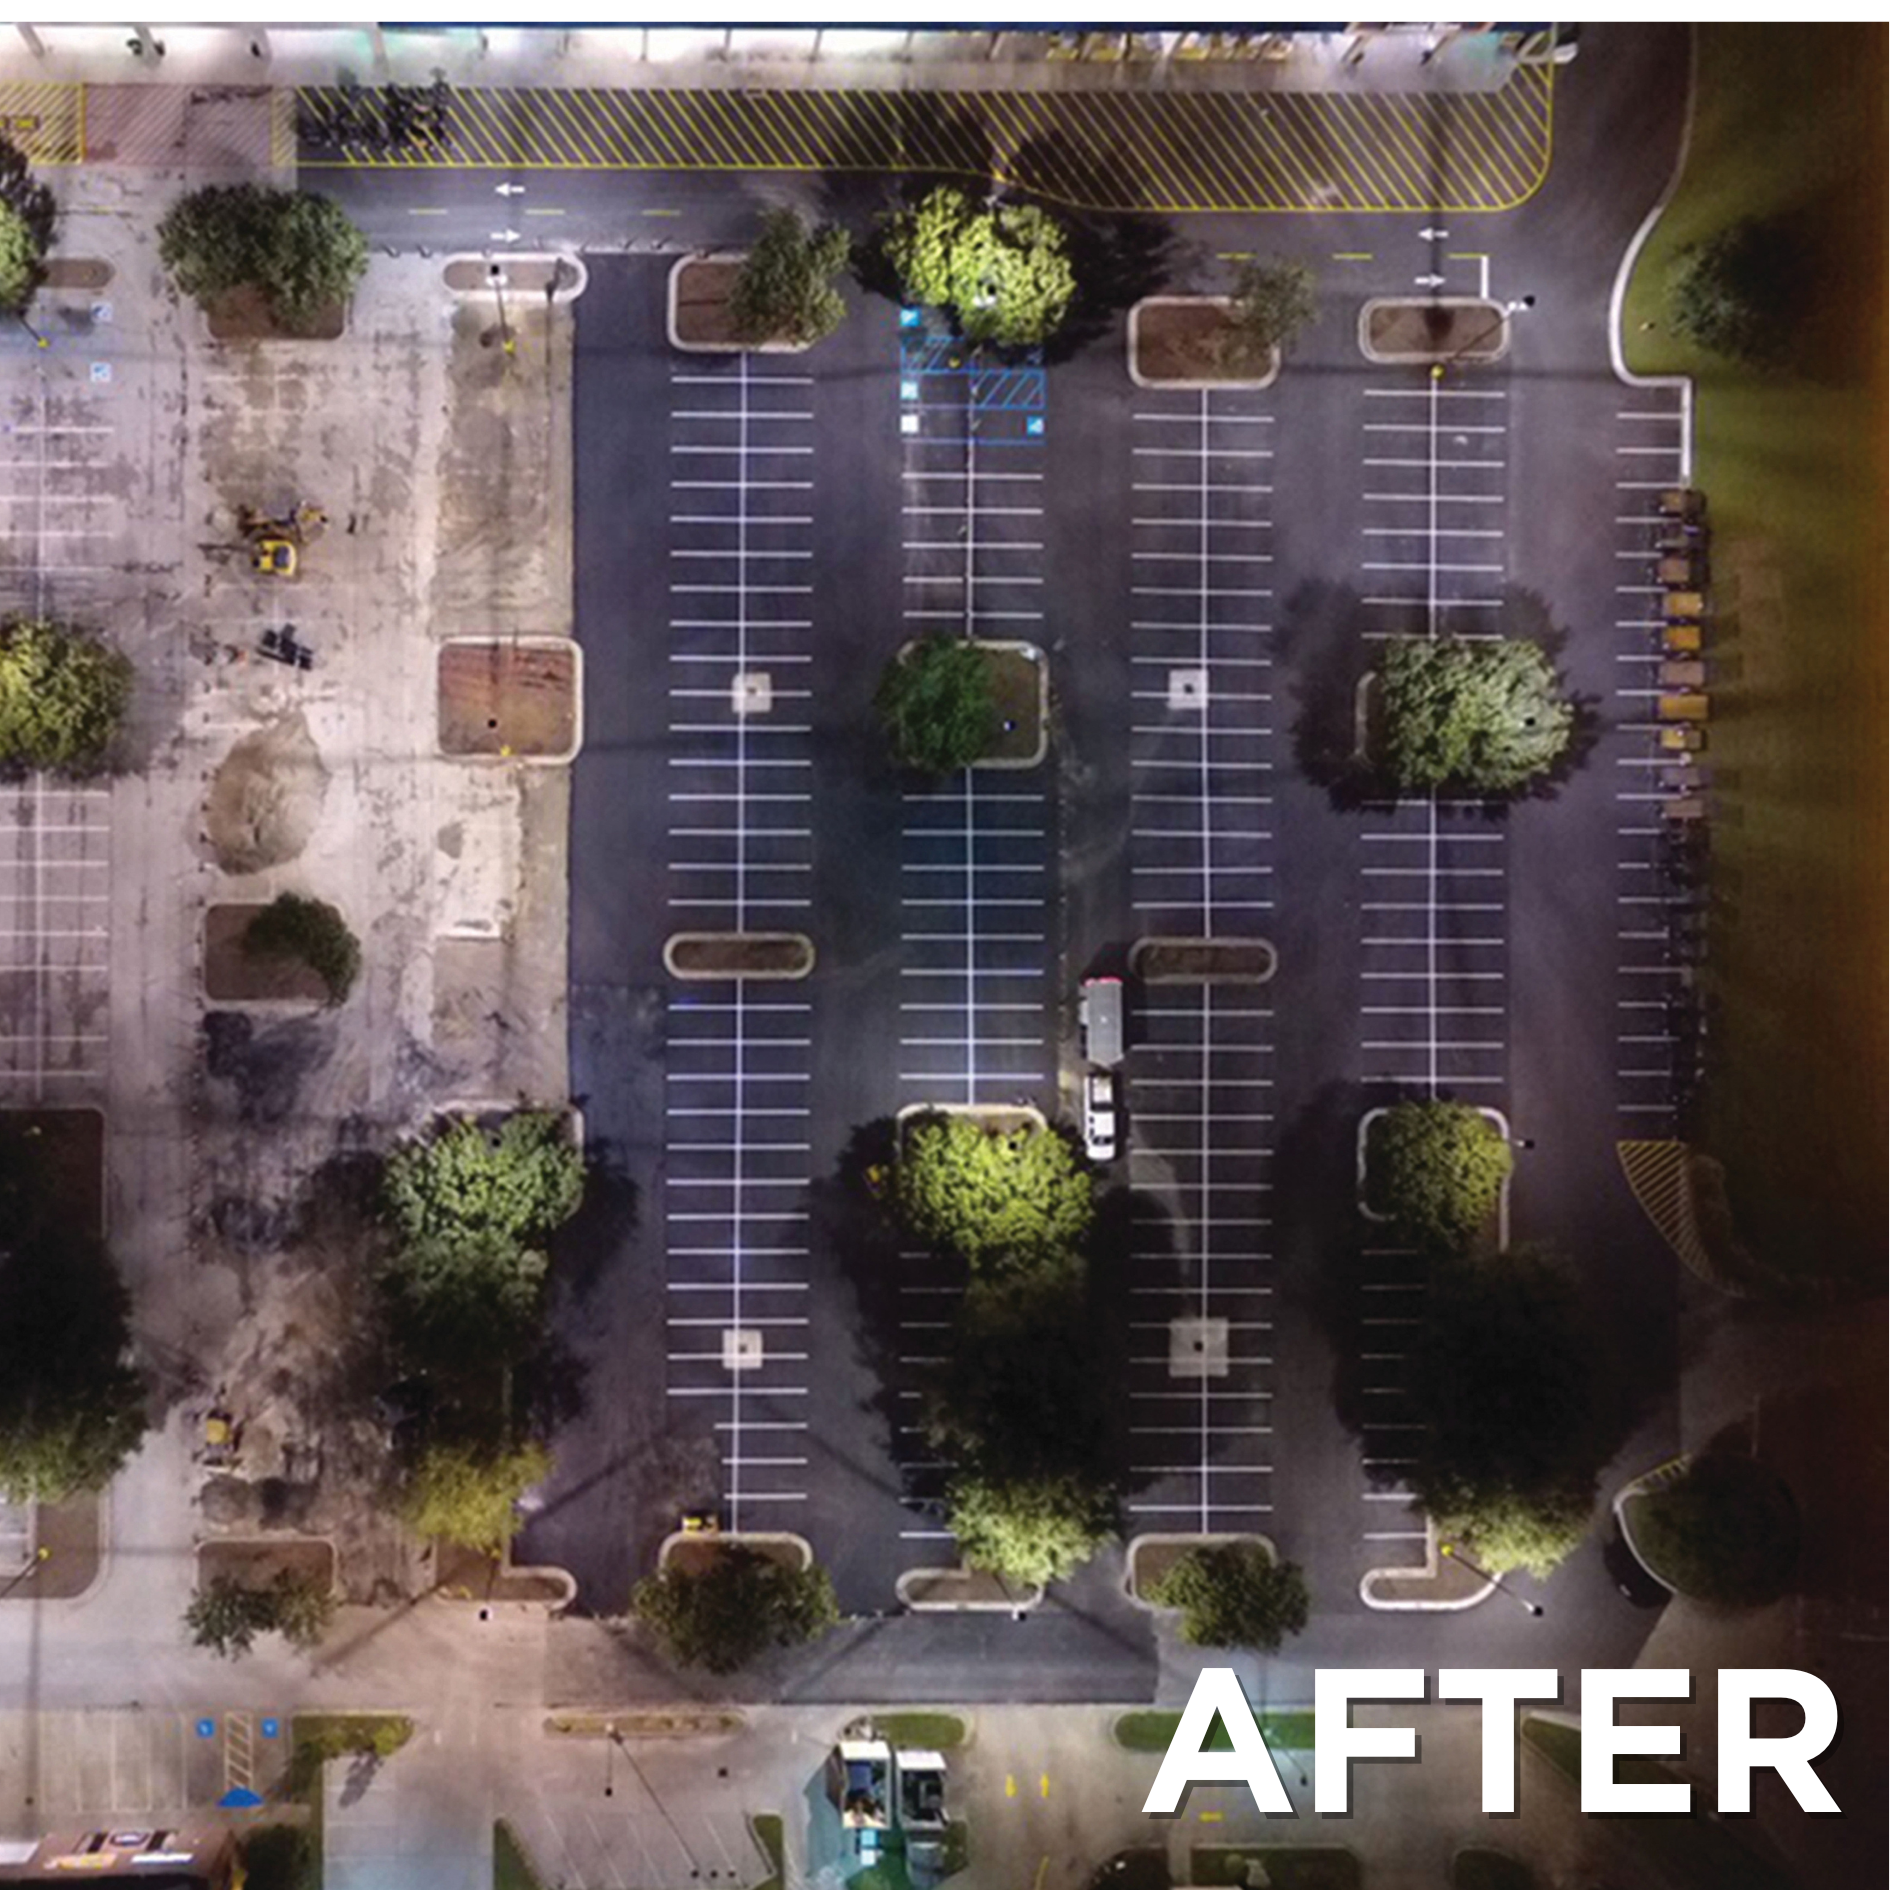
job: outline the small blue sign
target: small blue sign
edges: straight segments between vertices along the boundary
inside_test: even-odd
[[[899,314],[899,327],[904,328],[914,328],[920,326],[922,319],[922,309],[907,307],[901,307]]]
[[[1044,422],[1042,416],[1031,416],[1026,419],[1025,427],[1027,435],[1034,436],[1042,436],[1044,432]]]
[[[280,1728],[279,1721],[272,1717],[266,1717],[261,1720],[260,1725],[261,1736],[266,1739],[273,1739],[279,1736]]]
[[[200,1718],[196,1723],[196,1733],[199,1738],[207,1739],[215,1737],[217,1728],[215,1719],[210,1718]]]

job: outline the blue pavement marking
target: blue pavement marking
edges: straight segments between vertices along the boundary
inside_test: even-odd
[[[260,1721],[260,1728],[261,1736],[266,1739],[273,1739],[279,1736],[280,1724],[276,1718],[266,1717]]]
[[[196,1732],[198,1737],[205,1739],[213,1738],[216,1734],[217,1728],[216,1721],[212,1718],[199,1718],[196,1723]]]

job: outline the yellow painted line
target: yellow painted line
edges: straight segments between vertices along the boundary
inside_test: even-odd
[[[1040,1794],[1046,1800],[1050,1795],[1050,1779],[1047,1772],[1040,1776]]]
[[[644,208],[640,214],[647,217],[664,217],[673,218],[681,216],[682,212],[678,209],[664,208]]]
[[[445,216],[449,214],[448,208],[440,207],[409,207],[408,212],[409,216]]]
[[[1017,1786],[1015,1776],[1007,1773],[1005,1781],[1005,1791],[1007,1798],[1015,1798],[1017,1794]]]
[[[1374,260],[1374,254],[1370,252],[1334,252],[1331,260],[1346,262],[1369,262]]]
[[[1199,1821],[1205,1823],[1218,1823],[1224,1820],[1224,1812],[1216,1810],[1205,1810],[1199,1813]]]
[[[1045,1877],[1050,1857],[1046,1853],[1041,1859],[1034,1878],[1033,1890],[1041,1890]]]

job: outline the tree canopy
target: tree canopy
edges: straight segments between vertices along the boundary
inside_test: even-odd
[[[13,1502],[55,1502],[80,1492],[102,1489],[140,1445],[146,1429],[144,1380],[130,1362],[129,1299],[102,1242],[61,1225],[45,1224],[19,1235],[0,1229],[0,1306],[0,1495]]]
[[[903,765],[930,775],[956,773],[991,751],[1001,733],[991,668],[982,650],[969,638],[929,634],[889,661],[878,686],[874,703],[896,759]]]
[[[436,1443],[425,1448],[413,1468],[401,1507],[402,1516],[418,1535],[437,1538],[494,1556],[502,1552],[519,1528],[518,1502],[527,1490],[550,1474],[550,1457],[541,1445],[532,1442],[509,1447],[487,1448],[467,1443]]]
[[[1748,366],[1775,367],[1789,354],[1804,312],[1804,286],[1807,276],[1801,245],[1782,224],[1744,217],[1680,251],[1670,267],[1667,286],[1668,317],[1680,335],[1711,352]]]
[[[284,892],[251,919],[243,936],[243,951],[253,956],[290,959],[307,965],[323,980],[331,1005],[343,1002],[351,991],[360,970],[360,945],[337,908],[328,902]]]
[[[97,773],[105,766],[130,700],[132,668],[123,654],[100,639],[68,625],[38,618],[14,617],[0,624],[0,765],[81,776]]]
[[[1238,1542],[1197,1547],[1183,1554],[1163,1578],[1148,1589],[1148,1600],[1184,1611],[1180,1637],[1191,1646],[1250,1648],[1274,1652],[1285,1638],[1303,1631],[1309,1617],[1309,1597],[1303,1574],[1295,1564],[1279,1562],[1258,1542]]]
[[[1236,278],[1231,316],[1238,355],[1256,365],[1264,365],[1273,350],[1287,346],[1317,315],[1317,276],[1309,265],[1276,257],[1259,257],[1243,262]]]
[[[1695,1458],[1676,1481],[1630,1499],[1633,1543],[1651,1571],[1686,1596],[1725,1607],[1752,1607],[1768,1604],[1785,1592],[1798,1557],[1800,1530],[1796,1508],[1786,1487],[1773,1472],[1751,1459],[1728,1451],[1713,1451]]]
[[[1400,637],[1386,643],[1378,679],[1381,684],[1383,769],[1400,790],[1423,793],[1453,786],[1491,794],[1514,792],[1551,769],[1568,748],[1574,733],[1574,705],[1561,694],[1554,666],[1539,646],[1527,640]]]
[[[1467,1537],[1480,1563],[1498,1574],[1520,1567],[1544,1576],[1575,1546],[1585,1528],[1599,1472],[1614,1449],[1601,1401],[1596,1348],[1573,1285],[1539,1255],[1518,1251],[1489,1257],[1448,1261],[1433,1270],[1423,1327],[1407,1368],[1407,1389],[1423,1429],[1416,1438],[1411,1486],[1443,1535]]]
[[[294,1646],[305,1648],[317,1645],[332,1619],[335,1604],[332,1591],[314,1577],[284,1571],[265,1587],[249,1587],[230,1575],[217,1576],[195,1595],[185,1611],[185,1625],[193,1642],[229,1659],[248,1653],[258,1633],[277,1631]]]
[[[469,1373],[516,1363],[537,1343],[549,1263],[546,1255],[499,1234],[458,1232],[427,1235],[400,1246],[381,1273],[399,1347],[418,1364],[451,1372]]]
[[[932,190],[917,204],[890,214],[883,229],[884,248],[910,302],[948,309],[967,340],[1019,346],[1047,340],[1064,323],[1076,286],[1065,225],[1050,212],[1031,204],[981,202],[949,184]]]
[[[0,312],[20,312],[26,307],[42,278],[44,257],[50,245],[57,217],[52,192],[32,176],[25,156],[8,140],[0,136]]]
[[[1094,1182],[1067,1139],[1053,1131],[1029,1126],[997,1132],[965,1116],[941,1114],[917,1118],[906,1126],[893,1174],[892,1197],[895,1214],[909,1232],[930,1245],[960,1253],[976,1271],[999,1273],[1043,1265],[1076,1251],[1090,1230],[1094,1212]]]
[[[822,1636],[840,1618],[830,1579],[820,1568],[795,1569],[745,1546],[720,1544],[700,1571],[671,1566],[637,1585],[632,1601],[633,1612],[653,1630],[673,1660],[720,1674],[735,1672],[774,1646],[802,1645]]]
[[[948,1481],[948,1505],[952,1530],[965,1563],[1018,1583],[1044,1584],[1067,1577],[1094,1555],[1116,1526],[1116,1503],[1113,1491],[1076,1471],[1003,1475],[974,1468],[955,1471]]]
[[[1367,1137],[1366,1198],[1374,1210],[1388,1216],[1406,1236],[1429,1248],[1455,1252],[1469,1244],[1489,1220],[1514,1163],[1511,1147],[1495,1124],[1470,1105],[1437,1100],[1396,1103],[1372,1124]]]
[[[812,229],[793,208],[768,211],[738,275],[729,306],[740,339],[756,343],[772,341],[812,344],[834,331],[845,318],[845,302],[832,280],[848,266],[851,245],[845,230],[835,227]]]
[[[468,1117],[454,1119],[428,1136],[404,1143],[388,1157],[382,1191],[389,1219],[404,1240],[467,1236],[522,1242],[543,1239],[570,1218],[582,1203],[585,1165],[562,1115],[548,1111],[521,1111],[507,1116],[495,1131]]]
[[[328,306],[348,299],[364,273],[369,259],[366,239],[335,201],[313,193],[245,184],[201,187],[173,204],[159,224],[159,255],[179,289],[205,305],[236,288],[253,287],[263,294],[277,323],[291,331],[310,328]]]

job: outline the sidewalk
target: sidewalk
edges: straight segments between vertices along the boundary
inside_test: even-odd
[[[1050,33],[950,32],[594,28],[585,30],[294,26],[155,26],[150,29],[165,52],[132,51],[132,27],[76,25],[13,29],[0,49],[0,84],[159,82],[194,86],[327,85],[341,82],[427,84],[440,75],[455,87],[774,88],[1091,91],[1212,90],[1480,91],[1501,86],[1515,66],[1502,35],[1463,33],[1439,43],[1429,30],[1415,27],[1371,37],[1354,63],[1359,40],[1346,31],[1294,33],[1272,57],[1191,57],[1055,56]]]

